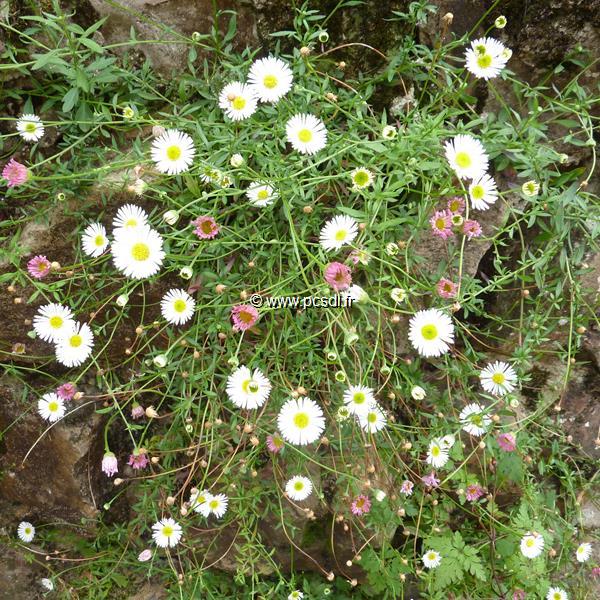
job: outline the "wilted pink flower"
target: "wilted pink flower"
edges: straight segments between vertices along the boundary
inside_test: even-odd
[[[452,214],[447,210],[442,211],[436,211],[430,220],[430,223],[433,235],[445,239],[453,236],[454,234],[452,230],[452,219],[451,221]]]
[[[475,238],[482,236],[482,230],[481,226],[478,221],[474,220],[466,220],[463,225],[463,234],[466,235],[469,240]]]
[[[11,158],[9,162],[4,166],[2,173],[2,177],[7,180],[7,187],[13,187],[23,184],[28,179],[28,170],[26,166]]]
[[[472,484],[467,486],[465,494],[466,499],[472,502],[476,501],[484,495],[484,489],[480,485],[476,484]]]
[[[220,227],[212,216],[201,216],[191,222],[195,226],[194,233],[202,239],[211,239],[215,237],[220,231]]]
[[[258,319],[259,314],[257,308],[251,305],[240,304],[233,307],[231,311],[231,317],[234,325],[233,328],[234,331],[245,331],[253,326]]]
[[[447,208],[449,212],[456,214],[460,214],[464,213],[465,203],[464,199],[458,196],[456,196],[449,199],[447,204]]]
[[[344,290],[349,288],[352,282],[351,272],[349,267],[339,262],[333,262],[328,264],[325,270],[324,277],[327,283],[336,291]]]
[[[355,266],[359,263],[366,265],[370,262],[370,256],[365,250],[359,249],[353,249],[348,256],[348,257],[352,262]]]
[[[430,474],[422,477],[421,480],[424,485],[431,488],[435,488],[439,486],[440,482],[435,476],[435,472],[431,472]]]
[[[440,297],[447,299],[456,297],[457,292],[458,288],[457,284],[445,278],[441,278],[438,283],[436,287],[437,292]]]
[[[591,573],[594,578],[600,577],[600,566],[593,567]]]
[[[267,447],[271,453],[279,453],[283,449],[284,445],[284,440],[278,432],[274,432],[276,433],[267,436],[266,441]]]
[[[67,401],[72,399],[77,391],[77,389],[74,383],[69,382],[61,385],[56,389],[56,393],[62,400]]]
[[[370,512],[371,506],[371,502],[367,496],[361,494],[357,496],[351,504],[351,511],[354,515],[361,516]]]
[[[116,457],[113,452],[107,451],[104,455],[102,461],[102,470],[108,477],[112,477],[116,473],[118,472],[118,462]]]
[[[523,590],[519,589],[516,589],[513,593],[512,600],[525,600],[526,598],[526,594]]]
[[[516,438],[514,434],[508,432],[506,433],[501,433],[495,438],[498,444],[501,449],[507,452],[513,452],[516,448]]]
[[[28,271],[33,278],[41,279],[48,275],[51,269],[51,264],[46,256],[38,255],[28,261],[27,266]]]
[[[400,489],[400,493],[404,495],[408,496],[412,495],[414,486],[413,482],[409,480],[404,480],[401,485]]]
[[[145,410],[139,403],[135,402],[134,401],[131,410],[131,417],[134,419],[138,419],[144,416],[145,412]]]
[[[131,454],[128,463],[132,468],[137,470],[145,468],[149,462],[147,454],[135,450],[133,454]]]
[[[149,549],[144,549],[138,556],[138,561],[141,562],[145,562],[149,560],[152,556],[152,551]]]

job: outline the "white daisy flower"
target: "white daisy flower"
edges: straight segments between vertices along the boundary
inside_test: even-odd
[[[450,348],[449,345],[454,343],[454,327],[451,318],[436,308],[419,311],[410,319],[408,336],[412,345],[422,356],[429,357],[438,357],[448,352]]]
[[[358,167],[351,172],[350,176],[353,184],[352,188],[355,190],[360,190],[368,187],[372,184],[374,180],[374,176],[372,172],[368,169],[364,167]]]
[[[467,134],[461,134],[448,141],[444,145],[446,158],[451,167],[459,178],[464,179],[476,179],[486,173],[488,168],[488,156],[483,146],[480,141]]]
[[[172,518],[165,518],[160,520],[152,526],[153,531],[152,536],[155,543],[162,548],[173,547],[178,544],[183,534],[181,526]]]
[[[238,82],[233,82],[226,85],[221,92],[219,96],[219,107],[224,111],[227,116],[236,121],[245,119],[249,117],[256,111],[258,99],[254,88],[245,84]]]
[[[52,422],[60,420],[65,414],[65,408],[64,401],[55,393],[47,393],[38,400],[38,412],[43,419]]]
[[[475,403],[470,403],[462,409],[459,415],[459,420],[463,426],[462,429],[471,435],[479,437],[485,434],[491,422],[491,418],[485,414],[485,409],[482,405]]]
[[[517,381],[517,375],[512,366],[505,362],[496,361],[495,363],[489,364],[481,371],[479,375],[482,387],[487,392],[499,396],[503,396],[508,393],[512,392],[515,388],[515,384]]]
[[[449,459],[449,455],[447,449],[444,448],[440,442],[440,440],[432,440],[429,445],[426,461],[427,463],[436,468],[441,468],[447,463]]]
[[[304,597],[304,593],[298,590],[294,590],[288,595],[287,600],[302,600]]]
[[[163,297],[161,301],[161,312],[163,316],[169,323],[179,325],[183,324],[190,320],[194,313],[196,302],[187,292],[181,289],[170,289]]]
[[[291,70],[287,63],[278,58],[271,57],[255,60],[249,71],[248,78],[248,82],[261,102],[270,102],[275,103],[290,91],[293,80],[293,75]]]
[[[521,538],[520,547],[521,552],[525,557],[533,559],[540,555],[544,548],[544,538],[539,534],[535,532],[528,532]]]
[[[17,534],[20,540],[26,543],[30,543],[34,539],[35,533],[35,527],[31,523],[23,521],[19,525],[17,530]]]
[[[546,600],[568,600],[568,596],[566,592],[562,588],[554,587],[550,587],[548,591],[546,596]]]
[[[163,249],[163,240],[159,233],[149,227],[145,226],[134,229],[127,235],[118,235],[112,243],[111,250],[115,267],[125,275],[135,279],[142,279],[154,275],[159,271],[165,256]]]
[[[210,513],[210,508],[208,504],[208,500],[212,499],[212,495],[206,490],[197,490],[190,495],[190,501],[189,499],[190,508],[196,512],[201,514],[207,518]]]
[[[487,210],[490,206],[496,202],[498,195],[497,185],[494,179],[489,174],[484,174],[472,181],[472,182],[469,186],[468,191],[472,207],[476,210]]]
[[[45,128],[40,118],[34,114],[23,114],[22,117],[17,120],[16,127],[19,134],[25,141],[36,142],[44,135]]]
[[[426,568],[431,569],[438,567],[441,563],[442,558],[440,554],[433,550],[428,550],[422,557],[423,564]]]
[[[506,47],[500,42],[492,38],[481,38],[472,42],[470,48],[465,52],[466,69],[478,78],[482,78],[486,80],[497,77],[505,66],[508,59],[505,53]]]
[[[74,325],[74,321],[72,313],[70,309],[62,305],[55,303],[50,303],[39,308],[37,313],[33,319],[33,326],[36,333],[42,340],[50,342],[55,342],[62,338],[67,330]]]
[[[530,197],[534,197],[538,195],[540,188],[540,184],[534,180],[526,181],[522,186],[522,191],[525,196]]]
[[[278,425],[278,429],[285,440],[292,444],[303,445],[309,444],[317,440],[322,433],[325,427],[325,420],[322,410],[317,403],[307,397],[301,397],[297,399],[290,399],[282,406],[277,419]]]
[[[358,233],[358,224],[353,218],[345,215],[338,215],[326,223],[320,233],[320,243],[323,248],[328,251],[333,250],[337,250],[350,243],[355,239]]]
[[[576,550],[576,557],[577,561],[582,563],[587,561],[590,557],[592,553],[592,544],[585,542],[580,544]]]
[[[94,343],[94,337],[92,331],[87,323],[74,323],[69,329],[65,331],[65,335],[57,341],[56,350],[56,360],[65,366],[72,367],[80,365],[89,357],[92,351]]]
[[[156,165],[157,170],[162,173],[166,173],[172,175],[187,171],[192,164],[196,152],[193,140],[189,135],[180,131],[174,129],[170,129],[152,141],[151,156]]]
[[[252,182],[246,191],[246,195],[253,206],[262,207],[270,205],[278,198],[279,194],[272,185],[260,181]]]
[[[41,578],[40,583],[45,589],[49,591],[53,591],[54,589],[54,585],[51,579],[47,578]]]
[[[344,393],[343,400],[350,414],[359,415],[359,414],[368,412],[369,408],[375,403],[375,397],[372,389],[362,386],[350,386]]]
[[[327,145],[327,130],[322,120],[310,114],[298,114],[289,119],[286,125],[286,129],[287,139],[294,149],[303,154],[307,154],[312,155],[321,150]]]
[[[146,212],[139,206],[131,204],[127,204],[121,207],[120,207],[113,221],[113,227],[118,230],[125,230],[125,232],[129,232],[139,227],[147,226],[149,218]],[[121,233],[120,231],[114,234]]]
[[[271,389],[271,383],[259,369],[255,369],[253,374],[247,366],[240,366],[228,377],[227,384],[227,394],[232,403],[240,408],[247,409],[253,409],[261,407],[268,399]]]
[[[213,496],[211,495],[207,500],[207,504],[210,511],[210,514],[214,514],[217,518],[220,518],[226,513],[228,505],[228,497],[224,494],[218,494]]]
[[[449,434],[444,436],[439,440],[440,447],[444,450],[449,450],[454,446],[456,439],[454,435]]]
[[[420,386],[416,385],[411,388],[411,395],[414,400],[418,401],[423,400],[426,396],[426,391]]]
[[[301,476],[295,476],[288,480],[285,488],[286,492],[290,499],[297,501],[304,501],[312,492],[313,487],[312,483],[308,478]]]
[[[93,257],[98,257],[105,251],[109,243],[106,235],[106,231],[103,225],[99,224],[90,224],[84,231],[82,235],[82,248],[86,255]]]
[[[375,433],[386,427],[386,419],[381,409],[377,404],[372,404],[369,410],[364,413],[357,415],[361,428],[368,433]]]

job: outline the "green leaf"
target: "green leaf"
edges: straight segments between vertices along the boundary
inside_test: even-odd
[[[79,99],[79,88],[73,88],[67,92],[67,93],[63,98],[62,111],[67,112],[71,111]]]
[[[94,52],[100,54],[104,53],[105,51],[103,47],[93,40],[89,38],[80,38],[79,42]]]

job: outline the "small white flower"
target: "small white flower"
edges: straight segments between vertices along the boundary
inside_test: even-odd
[[[539,534],[535,532],[528,532],[521,538],[520,547],[521,553],[526,557],[532,559],[538,557],[542,552],[544,548],[544,538]]]
[[[65,331],[64,337],[57,341],[56,350],[56,360],[67,367],[73,367],[81,365],[91,354],[94,344],[94,336],[88,324],[73,323],[69,329]]]
[[[193,162],[194,157],[196,152],[193,140],[189,135],[180,131],[173,129],[169,129],[163,134],[152,141],[151,156],[156,165],[157,170],[162,173],[166,173],[171,175],[180,173],[188,170]]]
[[[238,168],[240,167],[245,163],[244,159],[242,155],[238,153],[231,155],[230,161],[230,165],[234,168]]]
[[[401,288],[393,288],[390,293],[390,296],[392,300],[398,304],[399,304],[405,301],[407,297],[407,293],[405,289]]]
[[[82,235],[82,247],[84,252],[89,256],[94,257],[98,257],[105,251],[108,246],[109,242],[106,235],[106,231],[103,225],[99,224],[90,224],[84,231]]]
[[[538,195],[540,188],[540,184],[534,180],[526,181],[522,186],[522,191],[525,196],[530,197],[534,197]]]
[[[568,600],[568,596],[566,592],[562,589],[557,587],[550,587],[548,591],[546,596],[546,600]]]
[[[375,491],[374,489],[374,495],[375,499],[379,502],[381,502],[385,499],[387,495],[384,491],[380,489],[376,489]]]
[[[31,523],[23,521],[19,525],[17,531],[18,536],[20,540],[26,543],[30,543],[34,539],[35,533],[35,527]]]
[[[502,15],[495,19],[494,24],[497,29],[502,29],[506,26],[507,22],[506,16]]]
[[[376,404],[372,404],[368,411],[357,415],[361,428],[368,433],[375,433],[386,427],[386,419],[384,414],[380,407]]]
[[[481,371],[479,375],[482,387],[487,392],[499,396],[503,396],[508,393],[512,392],[515,388],[515,384],[517,381],[517,376],[512,366],[504,362],[496,361],[495,363],[489,364]]]
[[[207,504],[211,514],[215,515],[215,517],[220,518],[226,513],[228,506],[228,497],[224,494],[218,494],[213,496],[211,495],[207,500]]]
[[[122,308],[126,306],[129,300],[129,299],[128,295],[124,294],[122,294],[117,297],[116,302],[117,306],[118,306]]]
[[[327,145],[327,130],[323,122],[312,114],[297,114],[287,122],[286,127],[287,139],[294,149],[301,153],[312,155],[321,150]]]
[[[153,358],[153,363],[156,367],[160,368],[164,368],[168,363],[168,359],[166,355],[165,354],[161,354],[156,356]]]
[[[485,409],[482,405],[475,403],[470,403],[460,411],[459,420],[463,426],[462,428],[465,432],[478,437],[485,434],[491,422],[491,418],[485,414]]]
[[[185,323],[191,319],[194,313],[196,302],[186,291],[179,289],[170,289],[163,297],[161,304],[161,312],[163,316],[169,323],[179,325]]]
[[[353,284],[344,292],[341,294],[355,302],[361,303],[363,304],[369,302],[370,298],[367,292],[363,288],[356,284]]]
[[[368,169],[364,167],[358,167],[352,171],[350,175],[353,185],[353,190],[360,190],[369,187],[373,183],[374,177],[373,173]]]
[[[72,313],[70,309],[62,305],[56,303],[52,303],[40,307],[33,320],[33,326],[36,333],[42,340],[50,342],[56,342],[64,336],[66,332],[74,325],[74,321]]]
[[[471,205],[476,210],[486,210],[497,201],[498,194],[496,183],[492,177],[487,174],[483,174],[470,184],[468,189]]]
[[[275,103],[286,94],[288,93],[292,86],[293,79],[293,75],[291,70],[287,63],[278,58],[272,57],[256,60],[249,70],[248,81],[261,102],[270,102]]]
[[[394,139],[397,135],[398,131],[397,131],[396,127],[395,127],[391,125],[387,125],[383,127],[381,134],[384,139],[388,139],[389,140]]]
[[[301,398],[288,400],[282,407],[277,418],[278,428],[283,438],[290,443],[298,445],[304,445],[309,444],[317,440],[321,435],[325,427],[325,421],[322,409],[314,401],[307,397],[299,397]]]
[[[210,508],[208,504],[208,500],[212,499],[212,495],[206,490],[197,490],[190,495],[190,499],[189,503],[191,509],[198,513],[202,514],[204,517],[208,517],[210,513]]]
[[[487,172],[488,166],[488,156],[483,146],[480,141],[467,134],[456,135],[452,140],[445,142],[445,155],[449,164],[454,170],[459,178],[464,179],[475,179]]]
[[[345,215],[338,215],[326,223],[320,233],[320,244],[326,251],[337,250],[350,243],[355,239],[358,233],[358,224],[353,218]]]
[[[436,468],[441,468],[448,462],[449,458],[448,451],[443,448],[439,440],[432,440],[429,445],[426,462]]]
[[[137,558],[138,562],[146,562],[152,558],[152,551],[149,549],[144,549],[144,550],[140,552]]]
[[[179,272],[180,277],[185,280],[190,280],[193,275],[193,269],[190,267],[185,266],[187,267],[182,267]]]
[[[472,42],[470,47],[467,51],[465,57],[467,70],[478,78],[482,78],[486,80],[497,77],[505,66],[508,59],[505,56],[506,47],[500,42],[492,38],[481,38]]]
[[[422,557],[423,564],[426,568],[431,569],[438,567],[441,563],[442,558],[440,554],[433,550],[428,550]]]
[[[65,407],[64,402],[56,393],[47,393],[38,400],[38,412],[42,418],[50,422],[54,422],[59,420],[65,415]]]
[[[183,534],[181,526],[172,518],[167,518],[160,520],[152,526],[153,532],[152,536],[155,543],[162,548],[173,547],[178,544]]]
[[[414,400],[418,401],[423,400],[426,396],[426,392],[422,387],[418,386],[413,386],[411,390],[411,395]]]
[[[165,256],[163,248],[163,240],[159,233],[145,225],[131,230],[131,232],[117,235],[111,246],[111,250],[115,267],[125,275],[135,279],[141,279],[149,277],[155,274],[159,271]]]
[[[592,553],[592,544],[585,542],[580,544],[576,550],[576,557],[577,561],[582,563],[587,561],[590,557]]]
[[[298,590],[294,590],[288,595],[287,599],[290,600],[302,600],[304,597],[304,593]]]
[[[371,407],[375,402],[375,398],[373,390],[364,386],[350,386],[344,393],[343,400],[350,414],[358,415],[368,412]]]
[[[456,439],[454,435],[449,434],[444,436],[439,440],[439,441],[441,448],[445,450],[449,450],[454,446]]]
[[[436,308],[419,311],[410,319],[408,336],[412,345],[422,356],[429,357],[438,357],[448,352],[450,348],[450,344],[454,344],[454,327],[451,318],[447,315]]]
[[[308,478],[301,476],[295,476],[288,480],[285,489],[289,498],[295,501],[304,501],[312,492],[313,487],[312,483]]]
[[[41,586],[45,588],[48,591],[53,591],[54,589],[54,585],[51,579],[46,578],[42,578],[40,581]]]
[[[174,210],[169,210],[164,213],[162,217],[165,222],[170,225],[174,225],[178,220],[180,215],[178,211]]]
[[[238,82],[233,82],[226,85],[221,92],[219,96],[219,106],[225,113],[229,117],[235,121],[243,120],[249,117],[256,111],[258,99],[254,88],[245,84]]]
[[[265,377],[261,370],[257,369],[252,373],[248,367],[244,366],[240,366],[228,377],[227,384],[227,394],[232,403],[240,408],[247,409],[253,409],[258,408],[264,405],[268,398],[271,390],[271,384],[267,377]]]
[[[148,225],[148,215],[141,207],[131,204],[127,204],[121,207],[120,207],[113,221],[113,227],[118,230],[126,230],[126,232],[130,232],[134,229]],[[114,232],[117,235],[122,232]]]
[[[245,193],[253,206],[262,207],[270,205],[280,196],[273,186],[264,182],[256,181],[251,183]]]
[[[22,117],[17,120],[16,127],[19,134],[25,141],[36,142],[44,135],[45,128],[41,120],[37,115],[31,114],[23,114]]]

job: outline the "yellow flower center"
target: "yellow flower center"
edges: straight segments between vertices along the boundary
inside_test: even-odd
[[[251,379],[248,379],[242,382],[242,388],[245,393],[255,393],[259,390],[259,386],[255,381]]]
[[[273,75],[266,75],[263,80],[263,84],[266,88],[271,89],[275,88],[277,86],[278,82],[277,77]]]
[[[174,531],[172,526],[167,525],[163,527],[162,532],[165,537],[169,537],[173,535]]]
[[[504,384],[505,380],[506,379],[504,374],[500,372],[498,372],[493,374],[492,379],[493,382],[500,385]]]
[[[306,428],[309,424],[310,419],[309,418],[308,414],[303,412],[300,412],[295,415],[293,420],[294,424],[298,429],[302,429]]]
[[[219,505],[219,501],[215,499],[214,499],[210,501],[209,505],[212,510],[213,510],[217,509]]]
[[[301,491],[304,487],[304,485],[302,481],[296,481],[294,484],[294,489],[297,491]]]
[[[441,218],[436,219],[435,224],[436,228],[440,230],[444,230],[446,227],[446,222],[445,218],[443,218],[439,217]]]
[[[337,231],[335,235],[335,240],[338,241],[344,241],[347,236],[347,231],[342,229],[341,229]]]
[[[367,422],[371,424],[375,423],[377,420],[377,414],[374,412],[369,412],[367,416]]]
[[[440,448],[437,446],[433,446],[431,450],[431,453],[433,457],[438,457],[440,454]]]
[[[240,96],[236,96],[233,100],[231,104],[233,108],[233,109],[238,111],[243,110],[246,105],[246,100],[244,97]]]
[[[492,59],[491,55],[487,54],[483,54],[477,57],[477,63],[480,68],[488,68],[490,67],[492,63]]]
[[[467,168],[471,166],[472,162],[471,158],[468,153],[464,152],[458,152],[456,155],[455,160],[457,165],[461,168]]]
[[[364,403],[366,399],[365,394],[361,392],[358,392],[354,394],[353,399],[354,403],[359,405]]]
[[[136,227],[138,224],[137,220],[134,218],[130,218],[124,223],[125,227]]]
[[[170,145],[166,150],[166,154],[168,159],[173,161],[178,160],[181,156],[182,152],[180,147],[176,145]]]
[[[25,126],[25,130],[29,133],[34,133],[36,130],[36,124],[31,122],[27,122]]]
[[[369,174],[365,171],[358,171],[354,176],[354,182],[357,186],[361,187],[366,185],[369,181]]]
[[[470,418],[471,423],[478,426],[481,426],[483,422],[483,419],[481,415],[472,415]]]
[[[436,326],[432,324],[427,324],[422,327],[421,332],[423,338],[428,341],[432,341],[438,337],[438,331]]]
[[[69,338],[69,345],[74,348],[80,347],[83,341],[83,340],[81,336],[77,334],[75,334]]]
[[[63,324],[63,319],[59,316],[54,316],[49,319],[49,325],[53,328],[57,329],[61,327]]]
[[[51,412],[55,412],[58,410],[59,406],[57,402],[56,401],[52,401],[48,403],[48,410]]]
[[[174,310],[178,313],[183,313],[181,312],[185,311],[186,307],[187,306],[185,301],[181,299],[177,299],[174,303],[173,306]]]
[[[526,542],[526,546],[530,548],[534,546],[534,540],[532,538],[528,538]]]
[[[553,595],[553,600],[562,600],[561,594],[559,592],[555,592]]]
[[[269,196],[268,191],[263,189],[258,192],[257,196],[259,200],[266,200],[268,197]]]
[[[103,245],[104,243],[104,236],[100,234],[96,236],[94,240],[94,244],[99,247]]]
[[[310,142],[313,138],[313,134],[311,130],[304,128],[305,129],[301,129],[298,133],[298,138],[301,142],[306,143]]]
[[[483,186],[479,185],[474,185],[471,190],[471,194],[473,198],[478,200],[483,198],[485,194],[485,192]]]
[[[436,558],[436,554],[432,552],[431,551],[428,555],[428,559],[431,561],[434,561]]]
[[[134,244],[131,250],[131,255],[134,260],[139,261],[143,261],[147,260],[150,256],[150,249],[147,244],[141,242],[137,242],[139,243]]]

